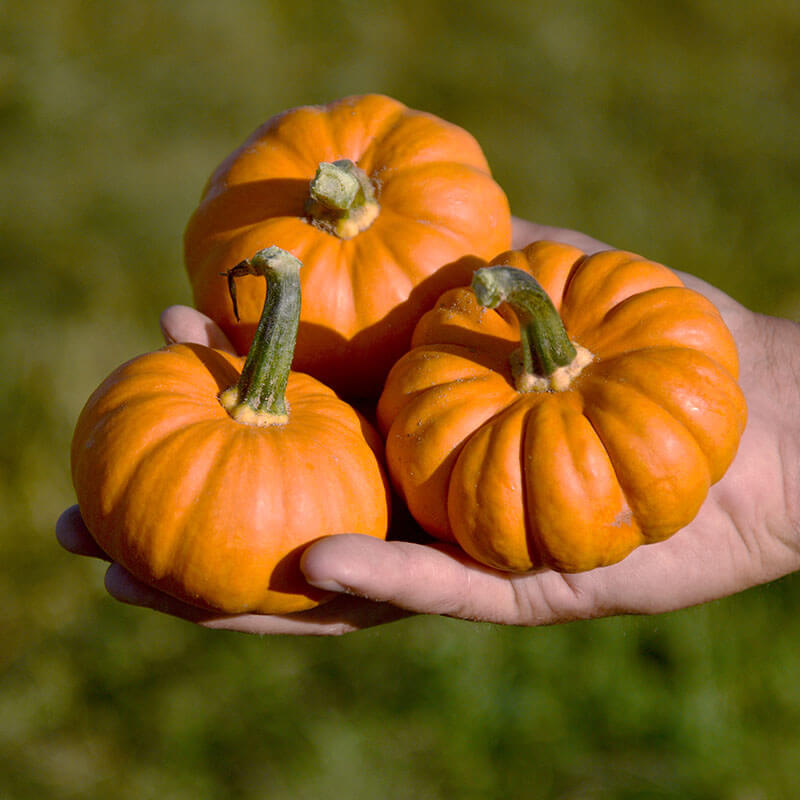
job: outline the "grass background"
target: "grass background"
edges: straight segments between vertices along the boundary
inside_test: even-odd
[[[259,638],[201,630],[182,622],[114,603],[102,592],[103,565],[64,554],[53,541],[54,519],[73,499],[67,464],[72,425],[91,391],[117,363],[160,344],[157,319],[165,304],[190,301],[181,263],[181,232],[211,169],[259,123],[284,108],[377,90],[458,123],[478,137],[518,216],[577,229],[709,279],[758,311],[800,318],[797,203],[800,196],[800,5],[794,0],[676,0],[537,3],[411,0],[401,2],[206,0],[152,2],[69,0],[4,0],[0,5],[0,320],[4,365],[0,379],[0,799],[364,798],[793,798],[800,795],[800,580],[796,576],[699,608],[653,618],[619,618],[531,631],[423,617],[334,640]]]

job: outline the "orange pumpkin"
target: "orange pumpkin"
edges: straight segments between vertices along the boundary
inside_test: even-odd
[[[298,261],[273,247],[237,267],[234,273],[257,272],[267,276],[267,299],[260,327],[246,360],[200,345],[175,344],[134,359],[114,371],[91,396],[77,423],[72,444],[72,474],[81,512],[91,534],[107,553],[143,581],[185,601],[229,613],[285,613],[313,607],[330,596],[307,585],[298,567],[303,548],[311,541],[331,533],[358,532],[384,538],[388,525],[387,487],[374,451],[381,442],[363,419],[328,388],[310,376],[289,371],[299,305]]]
[[[418,522],[433,536],[457,541],[476,560],[499,569],[522,572],[545,566],[570,573],[615,563],[641,544],[663,540],[694,519],[712,483],[720,479],[735,455],[746,417],[745,401],[737,383],[738,362],[735,344],[717,309],[665,267],[628,252],[610,250],[589,256],[574,247],[539,241],[522,250],[503,253],[474,275],[473,286],[447,291],[416,327],[412,349],[391,371],[378,406],[378,422],[387,434],[387,464],[393,480]]]
[[[392,363],[407,350],[414,324],[446,288],[466,283],[476,264],[468,256],[488,258],[511,245],[511,220],[506,195],[493,179],[478,143],[464,129],[380,95],[349,97],[326,106],[298,107],[270,119],[221,164],[212,175],[185,232],[185,260],[197,308],[216,320],[241,353],[249,347],[264,300],[263,282],[247,277],[240,282],[240,319],[235,316],[221,274],[266,244],[278,244],[305,263],[302,277],[303,303],[294,369],[312,374],[347,397],[376,398]]]

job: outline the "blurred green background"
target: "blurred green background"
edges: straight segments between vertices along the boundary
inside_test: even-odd
[[[181,231],[212,168],[258,124],[284,108],[377,90],[461,124],[478,137],[518,216],[577,229],[709,279],[757,310],[799,318],[798,207],[800,192],[800,7],[795,0],[522,3],[426,0],[381,3],[231,0],[80,2],[76,0],[6,0],[0,3],[0,256],[3,260],[0,523],[0,798],[194,799],[199,798],[695,798],[751,800],[800,797],[800,580],[795,576],[710,605],[654,618],[619,618],[530,631],[422,617],[333,640],[252,637],[203,629],[111,601],[102,589],[103,565],[63,553],[53,540],[54,519],[73,500],[67,452],[75,418],[91,390],[117,363],[160,344],[157,320],[163,306],[191,299],[181,263]]]

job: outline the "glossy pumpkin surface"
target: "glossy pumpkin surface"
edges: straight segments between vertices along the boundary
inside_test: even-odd
[[[229,612],[284,613],[314,606],[326,595],[306,585],[297,566],[305,544],[330,533],[359,532],[383,538],[387,527],[386,491],[378,462],[365,438],[366,422],[329,389],[307,375],[292,373],[286,392],[291,421],[285,426],[256,427],[234,421],[218,402],[217,394],[238,379],[243,360],[200,345],[174,345],[137,358],[113,372],[91,397],[77,423],[72,446],[73,479],[85,523],[100,546],[138,578],[188,602]]]
[[[261,325],[247,360],[200,345],[175,344],[131,360],[114,371],[91,395],[78,420],[72,441],[72,475],[83,519],[101,548],[139,579],[189,603],[229,613],[287,613],[313,607],[329,596],[305,583],[298,565],[304,548],[311,541],[328,534],[355,532],[384,538],[388,524],[388,497],[385,479],[376,454],[381,445],[377,432],[355,411],[315,378],[289,370],[299,307],[297,261],[280,252],[276,261],[284,273],[270,272],[276,253],[268,253],[268,258],[252,260],[266,269],[272,282]]]
[[[197,307],[220,324],[241,354],[250,345],[264,300],[263,282],[244,278],[239,285],[240,320],[235,318],[222,273],[267,244],[277,244],[303,261],[303,304],[294,368],[312,374],[347,397],[377,397],[390,366],[407,349],[415,322],[446,288],[467,282],[475,263],[471,255],[486,259],[511,246],[511,222],[507,199],[490,174],[486,159],[474,137],[459,127],[378,94],[346,98],[328,105],[296,108],[268,120],[215,170],[185,231],[185,260]],[[310,186],[322,165],[348,161],[353,165],[369,196],[369,213],[338,226],[316,211],[318,205],[310,196]]]
[[[413,349],[392,369],[378,407],[379,422],[387,437],[387,462],[393,481],[421,526],[438,538],[456,541],[478,561],[503,570],[520,571],[548,567],[563,571],[581,571],[619,561],[639,545],[665,539],[694,519],[712,483],[720,479],[733,459],[746,421],[746,404],[737,383],[738,362],[735,344],[717,309],[665,267],[625,251],[607,251],[588,256],[576,248],[551,242],[536,242],[524,250],[502,253],[491,264],[507,265],[533,275],[550,298],[571,341],[589,356],[561,390],[520,391],[512,373],[513,354],[520,346],[520,323],[506,303],[493,310],[482,307],[469,287],[447,291],[414,330]]]

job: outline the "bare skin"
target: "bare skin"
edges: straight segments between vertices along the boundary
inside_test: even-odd
[[[182,603],[139,582],[115,562],[106,570],[106,590],[121,602],[150,608],[210,627],[259,634],[297,634],[336,635],[392,621],[413,614],[433,614],[504,624],[531,626],[623,614],[656,614],[715,600],[800,570],[800,324],[753,313],[714,287],[690,275],[679,273],[686,284],[715,302],[738,343],[741,366],[740,382],[748,402],[748,423],[735,460],[723,479],[714,486],[694,522],[668,540],[639,548],[619,564],[569,576],[547,570],[515,576],[479,566],[454,547],[396,540],[385,542],[354,533],[328,537],[307,549],[301,566],[308,582],[342,595],[317,609],[285,616],[218,616]],[[161,326],[167,341],[196,342],[230,350],[229,342],[213,322],[190,308],[175,305],[164,312]],[[75,505],[59,518],[56,531],[61,546],[74,553],[108,560],[87,531]],[[515,220],[515,247],[540,239],[554,239],[577,245],[590,253],[608,246],[577,232]],[[397,539],[419,538],[400,531],[392,531]]]

